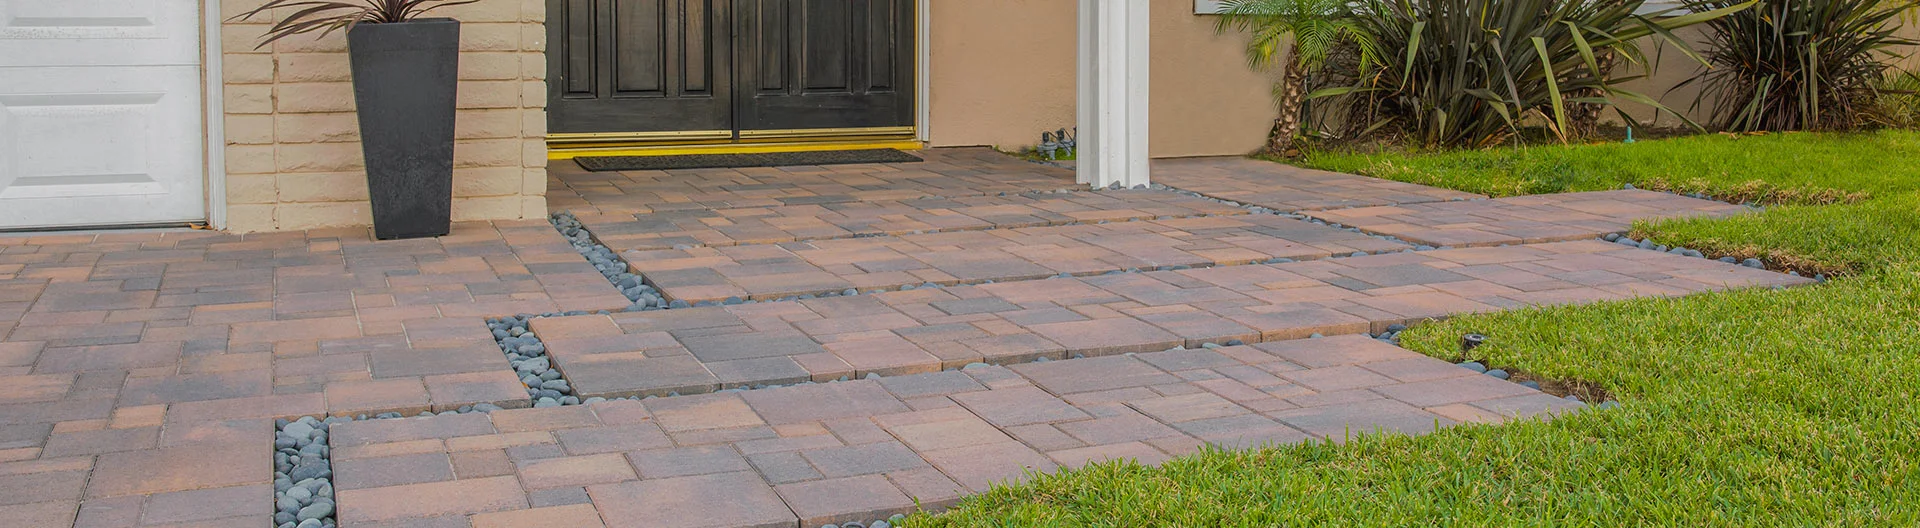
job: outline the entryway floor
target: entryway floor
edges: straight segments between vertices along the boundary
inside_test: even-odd
[[[811,526],[939,506],[1024,474],[1124,456],[1152,464],[1211,444],[1243,448],[1380,430],[1418,434],[1455,423],[1500,421],[1572,411],[1582,406],[1402,349],[1364,334],[1449,314],[1736,288],[1805,285],[1809,279],[1590,240],[1649,216],[1738,214],[1745,208],[1642,191],[1493,200],[1437,189],[1235,159],[1157,161],[1156,182],[1264,208],[1257,211],[1168,190],[1072,191],[1072,173],[979,149],[929,150],[924,164],[594,174],[554,165],[552,208],[571,211],[670,297],[721,305],[620,313],[631,302],[544,220],[462,224],[444,239],[375,243],[364,228],[241,236],[198,232],[0,237],[0,243],[0,526],[129,526],[221,521],[256,526],[273,524],[274,418],[454,410],[488,402],[510,410],[341,424],[330,431],[340,526],[537,525],[546,526]],[[535,409],[486,318],[565,312],[532,320],[531,329],[577,396],[666,396]]]

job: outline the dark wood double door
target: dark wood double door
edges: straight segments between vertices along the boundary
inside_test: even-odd
[[[697,132],[689,135],[710,138],[724,131],[733,139],[801,130],[836,131],[911,126],[914,120],[915,0],[548,0],[549,130],[555,135]]]

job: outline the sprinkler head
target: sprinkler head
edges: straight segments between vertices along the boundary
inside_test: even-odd
[[[1479,334],[1467,334],[1462,337],[1460,347],[1463,354],[1469,353],[1474,349],[1483,344],[1487,340],[1486,336]]]

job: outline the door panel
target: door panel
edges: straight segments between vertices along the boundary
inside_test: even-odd
[[[753,92],[738,94],[737,123],[745,136],[747,131],[908,126],[913,125],[913,94],[910,77],[915,70],[913,0],[736,0],[741,36],[736,39],[737,53],[752,60],[740,60],[740,76],[755,80]]]
[[[913,125],[914,0],[549,0],[549,129],[556,134],[607,134],[690,131],[724,131],[720,135],[748,137],[769,130],[867,128]]]
[[[200,3],[193,0],[0,0],[0,228],[46,227],[195,221],[205,219],[204,133],[199,58]]]
[[[733,129],[726,0],[549,0],[550,88],[549,119],[551,132],[562,134]]]

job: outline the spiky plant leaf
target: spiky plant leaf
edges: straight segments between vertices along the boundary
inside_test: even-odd
[[[277,9],[293,10],[269,29],[255,49],[262,48],[274,42],[290,36],[318,32],[323,37],[336,31],[347,30],[360,23],[395,23],[413,20],[437,9],[475,3],[480,0],[271,0],[263,5],[227,19],[231,22],[245,21]]]

